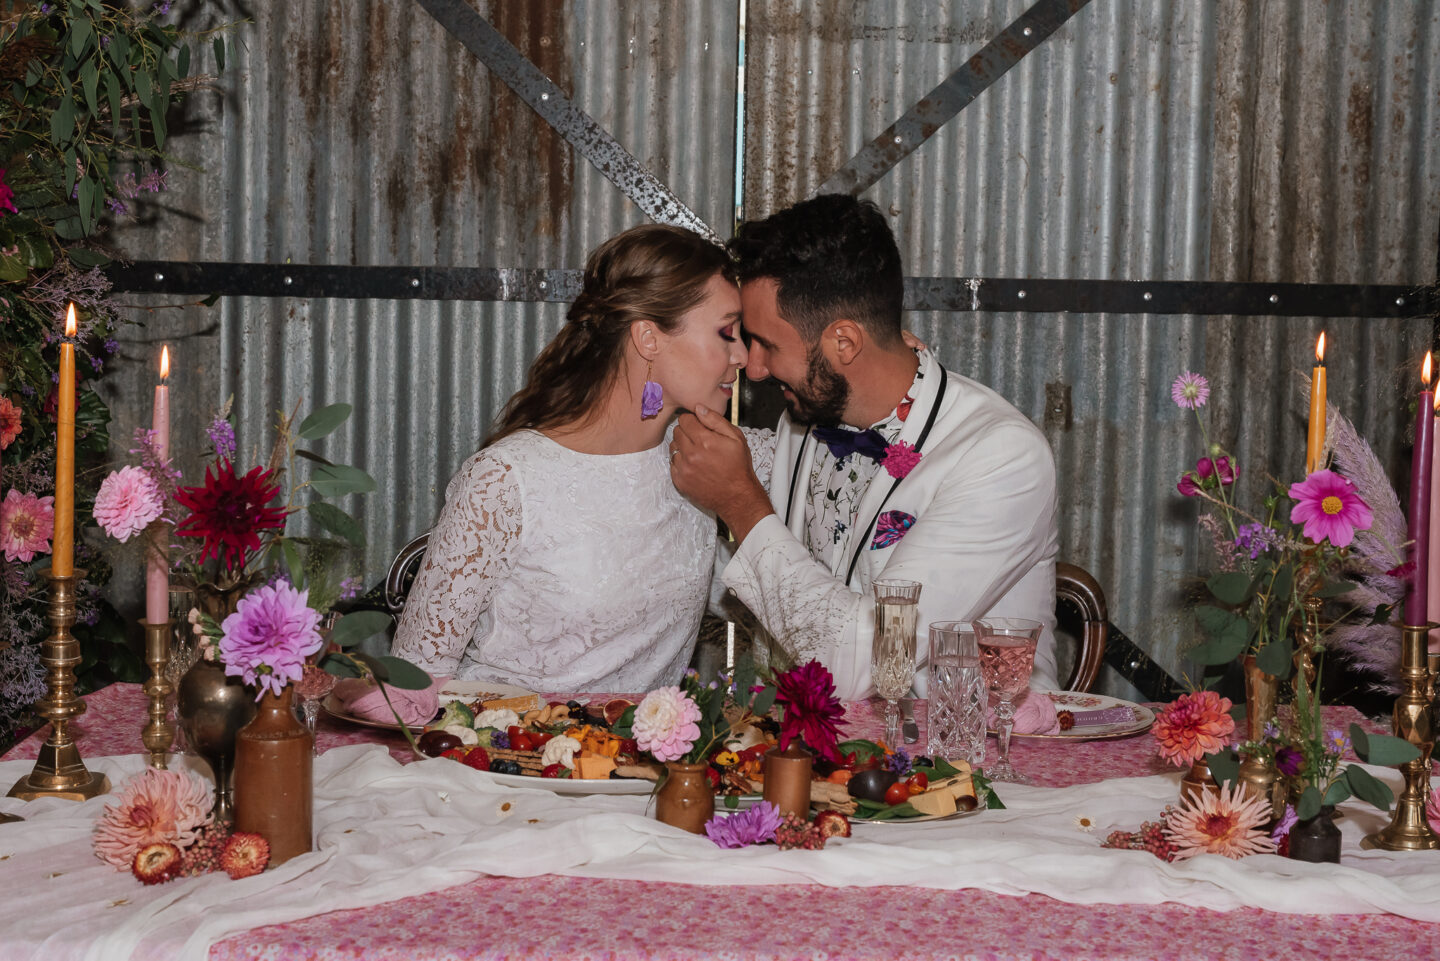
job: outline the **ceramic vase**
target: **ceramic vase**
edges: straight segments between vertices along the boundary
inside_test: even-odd
[[[1336,863],[1340,862],[1341,832],[1333,821],[1334,805],[1325,805],[1315,817],[1299,821],[1293,826],[1289,836],[1289,858],[1297,860],[1319,863],[1325,862]]]
[[[278,696],[267,690],[260,699],[254,719],[241,730],[236,739],[234,784],[235,830],[260,834],[268,841],[272,867],[313,849],[313,737],[295,714],[293,685],[286,685]]]
[[[673,761],[667,763],[667,774],[656,795],[656,820],[696,834],[703,834],[705,825],[714,814],[714,793],[705,771],[708,765]]]
[[[187,747],[211,766],[215,784],[215,798],[212,813],[217,821],[230,823],[233,819],[232,777],[237,733],[255,717],[256,708],[253,691],[249,690],[238,677],[227,676],[219,664],[202,658],[195,663],[180,680],[177,693],[177,718]]]
[[[1182,779],[1179,795],[1180,802],[1184,803],[1192,797],[1200,797],[1207,793],[1218,794],[1219,786],[1203,757],[1193,763],[1190,769]]]
[[[803,818],[808,817],[811,798],[810,790],[813,766],[813,754],[798,742],[793,742],[783,751],[772,750],[764,756],[764,800],[776,806],[782,816],[795,815]]]

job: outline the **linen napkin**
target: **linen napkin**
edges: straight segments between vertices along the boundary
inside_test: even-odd
[[[439,690],[447,678],[432,679],[430,687],[420,690],[405,690],[387,684],[383,695],[379,686],[366,679],[352,678],[339,680],[332,692],[348,713],[358,718],[379,722],[393,722],[397,712],[407,726],[421,726],[433,719],[439,708]],[[385,694],[390,698],[386,704]]]
[[[1017,734],[1058,734],[1060,730],[1057,710],[1049,696],[1043,692],[1028,689],[1014,705],[1015,714],[1013,732]],[[993,703],[987,711],[986,721],[989,728],[994,731],[997,727]]]

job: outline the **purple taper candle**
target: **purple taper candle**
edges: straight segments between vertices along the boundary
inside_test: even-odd
[[[1410,554],[1414,567],[1405,604],[1405,624],[1422,626],[1428,623],[1427,594],[1428,583],[1430,503],[1431,476],[1434,441],[1434,394],[1430,386],[1432,367],[1431,353],[1427,352],[1422,369],[1423,389],[1419,396],[1412,465],[1409,518]]]

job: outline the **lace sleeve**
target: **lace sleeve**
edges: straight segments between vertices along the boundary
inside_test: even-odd
[[[425,556],[400,619],[392,651],[434,675],[453,675],[473,636],[478,619],[486,609],[496,584],[509,574],[521,534],[522,504],[515,470],[488,451],[482,451],[469,459],[447,488],[446,501],[430,537]]]
[[[773,429],[751,428],[741,428],[751,454],[753,470],[768,493],[770,488],[776,444],[776,433]]]

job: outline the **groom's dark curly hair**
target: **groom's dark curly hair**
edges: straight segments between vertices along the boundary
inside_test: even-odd
[[[807,343],[815,343],[825,328],[836,319],[849,318],[861,324],[877,342],[888,347],[900,342],[903,295],[903,274],[899,252],[892,231],[876,204],[841,194],[824,194],[787,208],[763,220],[744,222],[727,246],[736,261],[740,281],[769,278],[777,282],[777,305],[780,315],[798,331]]]

